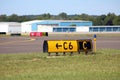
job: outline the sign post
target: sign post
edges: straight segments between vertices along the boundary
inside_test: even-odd
[[[95,33],[94,35],[94,53],[96,53],[96,42],[97,38],[96,40],[97,37]]]

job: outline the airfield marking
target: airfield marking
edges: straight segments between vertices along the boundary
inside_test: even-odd
[[[35,41],[37,39],[27,39],[29,40],[21,41],[14,41],[8,42],[0,43],[0,45],[3,45],[15,43],[26,42]]]

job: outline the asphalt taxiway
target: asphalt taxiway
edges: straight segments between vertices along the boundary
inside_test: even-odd
[[[90,39],[94,40],[93,39],[92,37],[88,37],[74,36],[56,36],[40,37],[14,37],[8,36],[10,37],[0,37],[0,53],[31,53],[35,52],[39,53],[43,52],[43,44],[44,40],[70,40],[85,39]],[[115,49],[120,50],[120,37],[114,36],[110,37],[112,36],[100,36],[102,37],[97,37],[97,49]]]

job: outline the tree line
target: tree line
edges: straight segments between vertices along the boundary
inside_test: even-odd
[[[69,15],[67,13],[63,12],[57,15],[51,15],[50,13],[46,13],[39,15],[26,15],[18,16],[17,14],[13,14],[9,16],[5,15],[6,14],[0,15],[0,22],[21,22],[33,20],[79,20],[92,21],[93,23],[93,25],[120,25],[120,15],[117,15],[113,13],[108,13],[106,16],[105,14],[101,15],[97,16],[99,15],[93,15],[83,14],[77,15],[79,14]]]

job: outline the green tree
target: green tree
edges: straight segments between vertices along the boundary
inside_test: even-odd
[[[79,17],[79,15],[75,14],[76,15],[72,16],[72,20],[80,20]]]
[[[100,17],[100,21],[101,25],[105,25],[105,21],[106,15],[101,15]]]
[[[89,15],[88,14],[84,14],[84,13],[80,15],[79,18],[81,20],[89,20]]]
[[[40,15],[35,18],[38,20],[42,20],[44,18]]]
[[[41,15],[43,16],[41,17],[38,18],[45,19],[51,19],[51,17],[50,13],[46,13]]]
[[[57,16],[59,16],[59,19],[67,20],[67,13],[61,12],[63,13],[61,13]]]
[[[120,25],[120,15],[116,17],[113,21],[113,25]]]
[[[17,14],[12,14],[12,15],[8,17],[8,21],[11,22],[18,22],[19,18]]]
[[[7,21],[7,17],[4,13],[4,15],[0,15],[0,22]]]
[[[113,21],[116,16],[114,13],[111,13],[107,14],[107,16],[104,21],[105,23],[105,25],[113,25]]]
[[[26,16],[19,16],[18,19],[19,17],[18,22],[22,22],[32,20]]]

